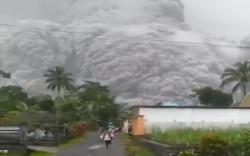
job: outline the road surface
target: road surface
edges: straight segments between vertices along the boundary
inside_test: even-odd
[[[101,141],[100,141],[98,133],[92,132],[94,133],[90,133],[87,138],[83,141],[83,143],[75,145],[72,147],[68,149],[61,151],[56,154],[56,156],[125,156],[123,147],[121,144],[120,140],[120,136],[121,135],[117,134],[116,135],[112,143],[112,144],[111,148],[107,149],[105,148],[105,144]]]

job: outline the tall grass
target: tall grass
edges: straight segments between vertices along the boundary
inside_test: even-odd
[[[123,146],[124,144],[126,156],[154,156],[154,154],[152,152],[145,148],[136,144],[137,143],[134,143],[131,137],[125,134],[123,134],[122,138]]]
[[[154,132],[150,135],[150,139],[159,142],[166,144],[173,144],[190,145],[194,145],[199,144],[200,141],[202,136],[206,135],[211,134],[218,136],[222,139],[226,141],[229,145],[241,143],[239,142],[242,140],[242,136],[241,134],[246,130],[244,129],[210,129],[212,130],[206,129],[171,129],[164,131],[165,132],[158,130],[154,130]]]

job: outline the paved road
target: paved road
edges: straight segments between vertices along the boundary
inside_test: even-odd
[[[120,142],[120,137],[117,133],[115,139],[113,140],[112,145],[110,149],[106,149],[104,143],[100,141],[98,133],[90,133],[83,143],[76,145],[70,148],[63,151],[58,152],[57,155],[58,156],[125,156],[123,148]]]

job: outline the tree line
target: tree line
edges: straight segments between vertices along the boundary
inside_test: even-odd
[[[83,81],[83,84],[79,85],[74,85],[74,81],[73,76],[71,73],[64,71],[66,70],[62,67],[57,66],[51,69],[48,69],[44,75],[48,90],[54,91],[58,94],[54,98],[48,94],[30,97],[20,86],[4,86],[0,88],[0,120],[1,118],[1,114],[5,114],[4,117],[7,124],[15,124],[19,123],[21,118],[21,114],[25,112],[27,113],[38,112],[44,111],[55,115],[57,122],[63,124],[67,123],[69,124],[77,122],[84,122],[89,125],[93,127],[100,126],[105,126],[108,122],[112,122],[117,125],[121,124],[124,119],[128,116],[128,110],[127,105],[118,103],[115,102],[115,97],[112,96],[108,87],[98,82],[87,81]],[[12,118],[19,121],[12,121],[8,123],[8,121]]]
[[[221,77],[222,81],[220,85],[220,89],[228,89],[232,88],[230,93],[226,93],[221,90],[217,90],[212,88],[208,86],[200,88],[194,89],[192,90],[193,94],[191,95],[198,98],[200,102],[200,103],[209,106],[230,106],[234,103],[233,95],[238,93],[241,97],[239,98],[242,99],[247,95],[248,91],[248,86],[250,82],[250,62],[248,61],[243,61],[245,62],[240,62],[235,64],[232,68],[228,68],[224,70],[224,72]]]

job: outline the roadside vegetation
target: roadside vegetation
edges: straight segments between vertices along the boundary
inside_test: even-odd
[[[117,103],[115,101],[115,97],[111,95],[110,89],[106,86],[98,82],[88,81],[83,81],[82,84],[75,84],[72,73],[66,72],[64,68],[56,66],[56,67],[47,70],[44,74],[46,85],[47,83],[48,94],[33,96],[29,95],[22,87],[13,85],[9,86],[4,86],[0,88],[0,126],[17,126],[23,123],[33,123],[39,121],[40,127],[42,127],[49,122],[53,122],[60,125],[65,125],[72,132],[71,137],[79,137],[88,129],[95,128],[99,126],[104,126],[111,122],[116,126],[120,126],[122,122],[128,115],[128,109],[125,104]]]
[[[52,156],[52,154],[43,152],[39,152],[31,151],[27,154],[0,154],[0,156]]]
[[[47,70],[44,74],[45,82],[47,86],[48,94],[32,96],[21,87],[16,85],[13,85],[0,87],[0,126],[18,126],[23,124],[28,125],[29,130],[34,133],[36,129],[46,130],[52,134],[64,134],[67,130],[67,135],[59,142],[59,148],[68,148],[83,141],[88,130],[95,129],[100,126],[104,127],[111,123],[115,126],[121,126],[123,120],[128,117],[128,109],[125,104],[117,103],[115,102],[115,98],[111,93],[108,87],[98,82],[88,81],[83,80],[82,84],[75,84],[72,73],[66,72],[64,68],[56,66],[56,67]],[[29,154],[23,156],[50,156],[50,154],[41,152],[30,152]],[[20,154],[16,155],[7,155],[5,156],[21,156]],[[8,75],[3,78],[12,78]]]
[[[154,154],[152,152],[145,148],[136,144],[137,143],[134,143],[131,137],[131,136],[124,134],[123,133],[122,140],[123,144],[125,148],[125,152],[127,156],[154,156]]]
[[[180,145],[193,145],[198,144],[201,139],[204,135],[208,135],[212,134],[218,136],[222,139],[226,141],[229,145],[238,144],[242,139],[242,135],[245,131],[245,129],[223,129],[225,130],[214,129],[208,130],[210,129],[193,129],[189,128],[191,129],[174,129],[168,130],[164,132],[155,130],[150,136],[150,139],[155,140],[153,141],[162,142],[160,143],[175,145],[175,144]]]
[[[27,156],[52,156],[52,154],[43,152],[32,152]]]
[[[177,146],[182,146],[189,147],[193,150],[187,151],[181,151],[178,156],[250,156],[250,131],[247,129],[239,129],[211,130],[197,129],[199,130],[189,129],[174,129],[172,130],[168,130],[164,132],[156,131],[150,135],[150,139],[159,142],[170,145]]]

